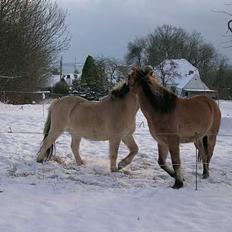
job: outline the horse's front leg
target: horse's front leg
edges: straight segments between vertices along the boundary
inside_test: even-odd
[[[122,139],[123,143],[127,146],[130,152],[129,153],[125,158],[120,161],[118,165],[118,169],[121,169],[125,167],[132,162],[133,159],[138,152],[138,147],[132,135],[128,135],[128,136]]]
[[[168,146],[164,144],[158,144],[158,152],[159,156],[158,161],[159,166],[168,173],[171,177],[175,177],[175,173],[173,169],[166,164],[166,160],[168,155]]]
[[[170,145],[169,146],[169,151],[171,156],[173,168],[175,173],[174,179],[175,177],[175,182],[173,186],[174,189],[178,189],[182,187],[183,187],[183,179],[181,171],[181,167],[180,152],[178,139],[173,139]]]
[[[81,138],[74,134],[72,134],[71,148],[74,155],[75,156],[76,164],[79,166],[83,164],[84,164],[84,163],[81,158],[80,155],[79,150]]]
[[[117,166],[116,168],[116,164],[118,153],[118,151],[121,139],[111,139],[109,142],[110,159],[110,166],[111,172],[115,172],[118,171]]]

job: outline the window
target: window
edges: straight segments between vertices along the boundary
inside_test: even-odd
[[[175,86],[171,86],[171,90],[174,94],[176,91],[176,87]]]

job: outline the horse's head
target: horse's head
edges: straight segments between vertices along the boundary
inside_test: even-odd
[[[127,77],[127,82],[130,88],[133,92],[136,92],[138,89],[140,85],[142,80],[146,80],[151,76],[153,76],[153,68],[150,66],[146,66],[142,68],[138,67],[133,67],[131,71],[129,73]]]

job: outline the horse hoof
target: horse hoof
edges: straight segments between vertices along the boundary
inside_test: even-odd
[[[111,167],[111,172],[117,172],[118,171],[117,167]]]
[[[36,161],[39,163],[43,163],[43,159],[37,159]]]
[[[209,173],[204,173],[203,175],[203,179],[207,179],[209,177]]]
[[[118,165],[118,170],[119,170],[123,169],[126,165],[124,161],[120,161]]]
[[[183,187],[183,182],[179,180],[176,180],[174,185],[171,187],[174,189],[179,189]]]
[[[85,162],[81,161],[80,162],[76,162],[77,166],[81,166],[85,165]]]

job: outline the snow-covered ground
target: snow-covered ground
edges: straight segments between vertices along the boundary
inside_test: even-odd
[[[198,176],[198,191],[195,191],[195,150],[192,144],[181,145],[181,155],[185,180],[184,187],[179,190],[172,190],[173,179],[160,169],[157,163],[157,152],[156,143],[150,136],[146,122],[140,111],[137,117],[137,126],[135,137],[140,149],[138,154],[130,166],[118,173],[110,173],[109,169],[108,148],[108,142],[96,142],[83,140],[81,144],[81,154],[86,164],[81,167],[77,167],[70,149],[70,139],[68,134],[63,135],[56,143],[56,155],[64,159],[64,163],[48,162],[43,165],[36,163],[36,155],[42,139],[42,131],[45,119],[42,105],[28,105],[20,106],[8,105],[0,103],[0,232],[6,232],[46,232],[50,231],[63,232],[83,232],[87,231],[102,232],[126,232],[130,231],[137,232],[190,231],[232,232],[232,101],[219,101],[223,116],[221,129],[218,138],[214,156],[211,162],[210,178],[206,180],[201,180],[202,168],[199,163]],[[121,145],[119,153],[119,160],[127,154],[126,146]],[[45,105],[45,114],[48,106]]]

